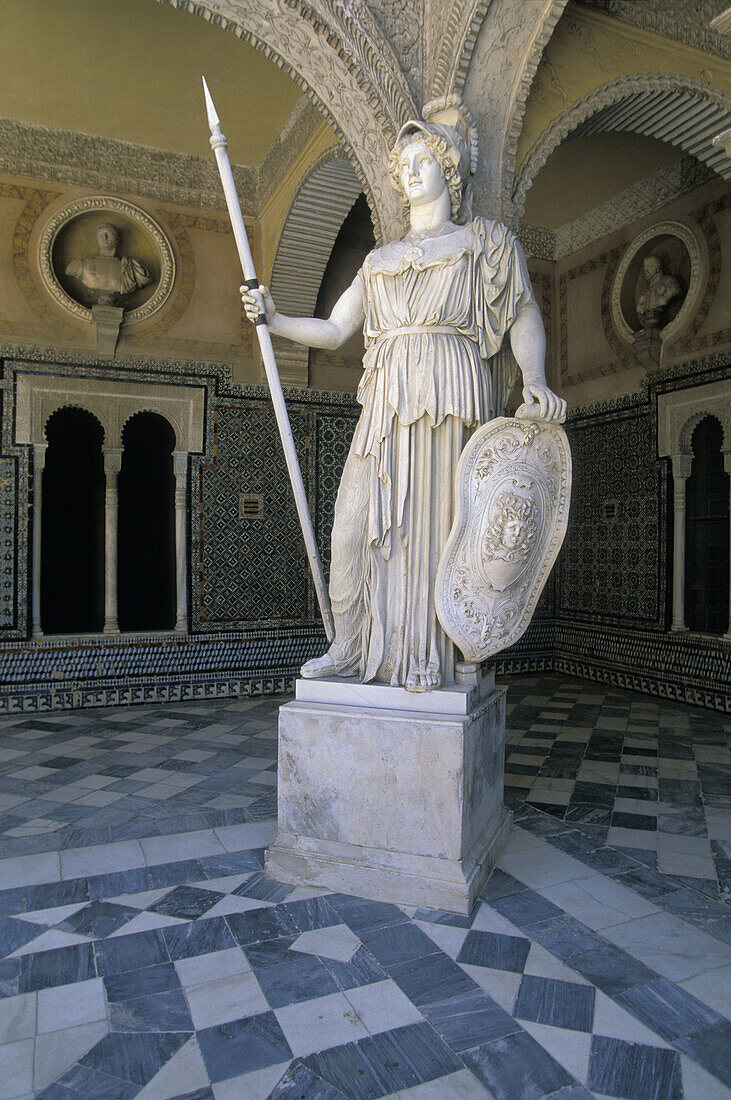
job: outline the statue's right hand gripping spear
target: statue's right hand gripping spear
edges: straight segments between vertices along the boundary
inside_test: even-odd
[[[284,452],[311,571],[328,641],[333,642],[335,632],[331,607],[294,442],[265,315],[261,312],[256,321],[256,330]],[[227,152],[227,145],[206,81],[202,77],[209,126],[211,133],[210,143],[215,154],[245,282],[249,289],[258,289],[259,283],[255,271]]]

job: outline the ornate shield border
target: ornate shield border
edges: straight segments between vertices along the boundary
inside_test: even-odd
[[[557,422],[499,418],[478,428],[463,450],[456,474],[456,515],[438,567],[435,594],[437,614],[444,630],[468,660],[478,663],[512,645],[526,630],[567,530],[572,473],[571,455],[566,434]],[[495,550],[500,514],[504,513],[512,507],[522,546],[513,551],[502,544]],[[502,571],[504,584],[495,580]]]

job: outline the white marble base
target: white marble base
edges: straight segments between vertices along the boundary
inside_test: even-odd
[[[384,685],[357,685],[342,681],[297,681],[297,700],[279,708],[279,802],[277,839],[266,853],[266,874],[285,882],[324,887],[369,898],[468,914],[507,840],[513,816],[503,806],[505,688],[494,689],[490,679],[484,695],[484,680],[468,713],[458,711],[457,695],[469,698],[469,690],[457,688],[415,696]],[[301,692],[334,690],[336,684],[350,693],[354,687],[375,691],[398,692],[410,697],[408,709],[310,701]],[[430,710],[412,708],[411,699],[429,701]]]

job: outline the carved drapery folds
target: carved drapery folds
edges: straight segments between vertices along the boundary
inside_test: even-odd
[[[15,443],[32,445],[34,464],[31,619],[33,637],[41,637],[41,526],[43,469],[47,445],[45,431],[49,418],[59,409],[70,406],[84,409],[96,417],[104,431],[103,447],[105,482],[105,600],[104,633],[119,633],[117,602],[118,480],[123,455],[122,434],[126,421],[139,412],[155,412],[166,419],[175,433],[174,467],[175,483],[176,579],[177,605],[175,631],[187,631],[187,552],[186,525],[188,454],[201,452],[203,447],[205,392],[202,387],[140,384],[122,381],[18,373],[17,380]]]

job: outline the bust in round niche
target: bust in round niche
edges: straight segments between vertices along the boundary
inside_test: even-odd
[[[80,305],[89,308],[97,304],[122,306],[126,312],[139,308],[154,294],[160,275],[160,260],[153,241],[149,239],[143,228],[119,212],[101,211],[88,211],[71,219],[63,226],[53,242],[52,263],[56,277],[66,294]]]
[[[620,306],[624,320],[633,332],[653,328],[662,330],[671,324],[680,311],[687,294],[691,276],[691,256],[685,243],[679,237],[665,233],[650,238],[637,250],[628,266],[622,283],[620,295]]]

